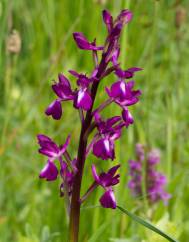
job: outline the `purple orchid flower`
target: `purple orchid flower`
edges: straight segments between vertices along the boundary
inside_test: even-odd
[[[59,160],[62,165],[62,156],[65,152],[69,144],[70,140],[70,136],[67,137],[65,144],[64,144],[61,146],[60,147],[56,145],[56,143],[46,136],[41,134],[40,134],[36,137],[38,138],[38,142],[40,146],[39,153],[40,153],[48,157],[48,159],[47,163],[44,167],[40,173],[39,177],[42,178],[46,179],[47,181],[51,181],[56,180],[56,179],[58,175],[58,170],[55,164],[54,165],[54,160],[57,159]]]
[[[150,165],[154,165],[159,163],[160,161],[160,151],[157,149],[152,149],[148,154],[147,161],[148,159],[148,164]]]
[[[115,53],[118,53],[120,48],[119,42],[120,36],[122,30],[124,25],[128,23],[132,18],[132,13],[128,10],[123,10],[113,22],[113,18],[110,13],[106,10],[104,10],[103,13],[103,20],[107,27],[109,35],[108,35],[104,49],[105,50],[107,50],[106,62],[108,62],[112,60],[112,58],[115,59]]]
[[[133,77],[136,71],[137,72],[142,70],[142,68],[134,67],[128,69],[124,71],[120,68],[118,66],[115,71],[115,73],[119,78],[124,79],[128,79]]]
[[[128,109],[124,108],[126,109],[123,109],[122,113],[122,117],[124,122],[124,125],[127,127],[135,122],[134,121],[134,120],[131,114]]]
[[[55,164],[50,160],[48,160],[47,163],[41,171],[39,177],[43,179],[46,179],[48,181],[52,181],[57,179],[58,174],[58,170]]]
[[[124,109],[128,106],[133,105],[139,101],[139,98],[137,98],[141,95],[141,91],[139,90],[135,90],[137,91],[132,90],[134,86],[134,81],[130,81],[127,83],[122,80],[121,80],[112,84],[110,91],[107,87],[106,90],[106,91],[110,98],[112,98],[116,104],[117,103],[119,105]]]
[[[56,100],[52,102],[48,107],[45,112],[47,116],[52,116],[55,120],[59,120],[61,118],[62,114],[62,108],[60,100]]]
[[[124,25],[125,24],[129,23],[132,19],[133,15],[132,12],[127,9],[125,9],[120,12],[122,13],[120,13],[115,21],[115,25],[116,24],[120,23]]]
[[[91,79],[86,76],[87,75],[77,73],[76,71],[72,70],[68,71],[74,76],[77,78],[77,84],[80,88],[76,93],[74,99],[74,107],[78,109],[80,108],[86,111],[90,109],[92,104],[92,100],[88,88],[90,84],[93,80],[91,77]]]
[[[77,45],[80,49],[89,50],[97,51],[98,50],[103,50],[103,46],[98,46],[98,47],[93,43],[95,42],[92,42],[90,43],[83,34],[84,33],[76,32],[72,34],[74,35],[73,36],[75,41]]]
[[[75,71],[71,70],[70,73],[76,77],[77,77],[77,84],[80,88],[78,89],[80,90],[72,91],[71,86],[69,81],[63,74],[59,74],[59,82],[57,83],[55,82],[52,86],[52,88],[55,93],[58,97],[58,99],[57,99],[51,103],[45,111],[46,115],[51,116],[55,119],[58,120],[61,118],[62,114],[62,109],[61,102],[66,101],[72,100],[75,108],[78,109],[82,109],[86,111],[90,109],[92,104],[92,100],[88,88],[93,79],[89,79],[89,78],[85,76],[87,75],[79,74]]]
[[[135,150],[137,158],[140,162],[144,161],[145,157],[145,146],[143,144],[137,143],[135,147]]]
[[[97,141],[93,143],[93,153],[95,156],[104,160],[110,159],[114,160],[115,158],[115,153],[114,148],[115,150],[114,144],[115,140],[119,138],[121,134],[121,132],[120,128],[114,128],[115,124],[121,120],[121,117],[117,116],[111,118],[104,121],[101,119],[99,114],[97,112],[95,115],[95,119],[96,123],[99,133],[99,137]]]
[[[58,97],[58,99],[57,99],[51,103],[45,111],[46,115],[51,116],[55,119],[58,120],[61,118],[62,114],[62,109],[61,102],[64,101],[73,100],[75,95],[71,88],[70,82],[69,81],[63,74],[59,74],[58,78],[59,80],[58,84],[56,81],[52,86],[52,88],[55,93]]]
[[[132,160],[129,161],[130,171],[129,175],[130,173],[131,178],[128,184],[128,186],[131,190],[133,195],[136,196],[143,196],[142,191],[143,193],[142,186],[142,179],[145,179],[146,183],[147,199],[148,199],[150,203],[154,203],[160,201],[158,200],[163,200],[164,204],[166,205],[171,196],[172,195],[168,194],[165,190],[165,186],[167,182],[166,178],[163,174],[157,171],[156,170],[156,164],[160,162],[160,154],[159,150],[155,149],[150,150],[147,154],[146,167],[146,177],[144,178],[142,174],[142,164],[145,160],[145,153],[144,146],[140,144],[136,144],[136,151],[137,159],[136,161]]]
[[[92,172],[94,179],[97,184],[101,186],[105,189],[105,193],[101,196],[100,201],[101,205],[106,208],[110,208],[115,209],[116,207],[116,202],[114,194],[112,187],[119,183],[119,179],[120,175],[115,175],[115,174],[120,166],[120,165],[115,166],[110,169],[109,169],[107,173],[102,173],[99,175],[97,174],[95,165],[92,165]]]

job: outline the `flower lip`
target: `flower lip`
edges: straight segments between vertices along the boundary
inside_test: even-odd
[[[48,181],[52,181],[57,179],[58,174],[58,170],[54,163],[51,161],[49,159],[47,163],[41,171],[39,177],[43,179],[46,179]]]
[[[102,138],[100,139],[94,143],[93,148],[93,154],[97,157],[102,159],[105,160],[109,159],[114,160],[115,156],[114,148],[114,144],[113,141],[112,141],[108,138]]]
[[[57,99],[54,101],[46,108],[45,113],[47,116],[52,116],[55,120],[59,120],[61,118],[62,114],[62,107],[60,101]]]
[[[116,204],[115,196],[113,190],[110,189],[108,190],[101,196],[100,201],[101,205],[105,208],[107,208],[116,209],[117,205]]]
[[[84,111],[88,111],[91,108],[92,104],[92,99],[89,93],[86,89],[80,89],[77,93],[74,99],[74,107],[78,109],[81,109],[79,108],[86,110]]]
[[[130,126],[129,125],[134,123],[134,120],[131,114],[127,108],[123,109],[122,113],[122,117],[124,121],[126,127]]]

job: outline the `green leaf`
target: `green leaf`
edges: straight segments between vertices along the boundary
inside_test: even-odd
[[[89,242],[94,242],[99,241],[99,238],[107,227],[109,226],[110,222],[109,222],[102,224],[96,231],[93,235],[88,241]]]
[[[172,242],[178,242],[177,240],[171,237],[159,229],[155,227],[155,226],[139,217],[136,215],[123,208],[119,206],[117,206],[118,209],[129,216],[131,218],[144,226],[160,235],[168,240]]]

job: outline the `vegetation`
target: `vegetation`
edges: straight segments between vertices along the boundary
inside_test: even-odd
[[[71,142],[71,148],[75,153],[78,144],[79,120],[70,104],[64,105],[64,114],[67,118],[60,121],[54,121],[41,114],[53,99],[53,94],[49,90],[52,80],[57,77],[57,73],[62,72],[69,76],[64,70],[73,69],[83,72],[92,68],[90,53],[83,52],[77,48],[72,38],[72,31],[82,31],[89,39],[98,36],[98,44],[105,38],[105,27],[101,23],[101,10],[107,8],[115,15],[123,8],[128,8],[135,14],[132,22],[127,26],[122,38],[122,49],[127,50],[121,56],[123,67],[137,66],[145,69],[136,78],[136,86],[142,90],[143,94],[140,101],[132,111],[135,121],[134,125],[130,126],[116,145],[116,160],[122,164],[120,185],[115,189],[118,204],[124,208],[144,218],[182,242],[187,242],[189,235],[189,217],[188,213],[189,189],[189,140],[189,104],[188,99],[189,77],[189,49],[188,12],[189,4],[187,0],[175,0],[165,1],[151,0],[147,3],[143,0],[105,0],[64,0],[60,1],[44,0],[34,0],[30,1],[20,0],[9,1],[1,0],[0,5],[0,103],[0,130],[1,134],[0,153],[0,242],[59,242],[66,241],[68,230],[68,221],[62,199],[58,195],[57,188],[60,180],[49,184],[38,179],[38,175],[45,162],[45,158],[39,157],[36,136],[39,132],[44,133],[62,143],[70,132],[75,142]],[[120,212],[101,208],[98,201],[101,193],[98,189],[82,207],[80,234],[80,242],[141,242],[162,242],[166,240],[136,223]],[[134,149],[137,142],[161,149],[162,157],[158,169],[166,174],[168,178],[167,190],[172,196],[167,207],[161,201],[152,207],[147,203],[145,196],[133,198],[127,186],[129,178],[128,160],[134,158]],[[91,164],[94,160],[102,168],[108,165],[104,161],[100,161],[91,155],[91,163],[86,164],[87,175],[84,179],[82,190],[85,191],[90,179],[92,182]],[[106,112],[119,113],[119,108],[113,106]],[[108,79],[100,87],[101,91],[108,83]],[[103,98],[103,90],[99,96],[99,103]]]

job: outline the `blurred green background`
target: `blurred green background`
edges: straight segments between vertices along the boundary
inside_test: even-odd
[[[75,157],[80,127],[78,115],[71,104],[64,104],[64,115],[60,122],[44,116],[44,110],[54,97],[50,87],[59,72],[64,72],[69,78],[68,69],[74,69],[88,73],[92,70],[91,53],[78,50],[72,38],[72,31],[82,31],[91,40],[97,36],[97,43],[102,43],[106,35],[106,29],[102,22],[101,11],[105,8],[109,9],[115,16],[123,8],[128,8],[134,12],[133,20],[124,31],[121,42],[122,54],[121,59],[123,67],[139,66],[145,69],[136,75],[136,86],[143,91],[141,101],[131,110],[136,123],[126,131],[116,146],[116,162],[122,162],[121,176],[121,183],[116,189],[116,195],[118,203],[152,222],[168,233],[183,242],[189,242],[189,215],[188,211],[189,195],[189,139],[189,98],[188,94],[189,84],[189,33],[188,16],[189,4],[188,0],[129,0],[31,0],[0,0],[0,131],[1,135],[0,152],[0,242],[66,242],[68,221],[65,212],[63,199],[59,197],[59,192],[58,188],[60,181],[49,183],[38,179],[39,172],[45,163],[45,158],[38,154],[36,138],[37,133],[43,133],[53,138],[59,143],[63,143],[68,133],[72,134],[72,140],[69,150]],[[98,200],[103,191],[99,188],[82,207],[80,235],[80,242],[140,242],[160,242],[165,240],[137,224],[117,211],[98,207]],[[146,207],[143,200],[132,197],[127,187],[128,175],[128,158],[134,158],[134,150],[136,141],[160,149],[162,156],[159,170],[165,173],[168,178],[167,191],[173,195],[167,207],[161,202],[152,207]],[[107,169],[111,162],[97,162],[92,154],[87,161],[82,190],[84,191],[92,178],[90,169],[92,161]],[[104,86],[113,81],[109,78],[101,85],[98,97],[99,102],[105,99]],[[113,106],[106,112],[108,117],[113,113],[120,113],[119,108]]]

